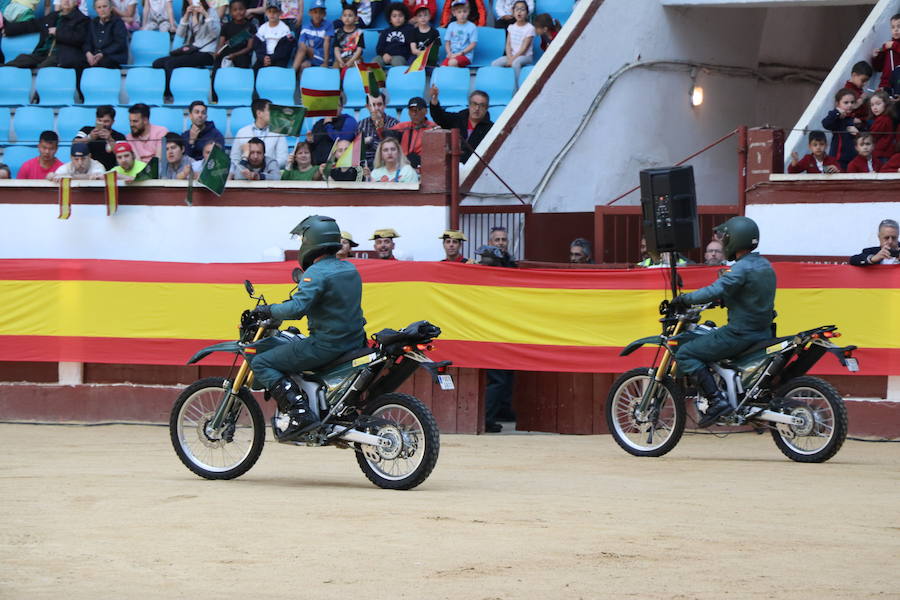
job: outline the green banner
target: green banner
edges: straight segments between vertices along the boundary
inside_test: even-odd
[[[306,112],[305,107],[292,106],[270,105],[269,109],[270,117],[269,128],[272,132],[294,137],[299,136],[300,132]]]
[[[214,145],[205,162],[198,180],[200,184],[204,186],[219,197],[223,193],[231,166],[230,158],[220,146]]]
[[[147,164],[144,169],[135,176],[133,181],[136,182],[159,179],[159,161],[158,157],[153,157]]]

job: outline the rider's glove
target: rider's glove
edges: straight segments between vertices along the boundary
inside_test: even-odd
[[[272,318],[271,310],[270,306],[266,305],[260,305],[251,311],[251,315],[258,321],[268,320]]]
[[[682,311],[686,309],[689,305],[685,298],[685,295],[679,295],[672,299],[669,303],[670,308],[676,311]]]

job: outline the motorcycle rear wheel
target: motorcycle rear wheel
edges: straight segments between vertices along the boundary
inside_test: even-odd
[[[835,455],[842,446],[847,436],[848,422],[846,409],[843,399],[835,388],[825,381],[816,377],[802,376],[789,381],[775,392],[776,397],[786,399],[782,405],[782,412],[803,418],[806,422],[801,426],[778,424],[771,432],[774,442],[784,455],[797,462],[810,463],[819,463],[827,461]]]
[[[418,399],[409,395],[397,393],[383,394],[366,408],[362,413],[392,423],[375,425],[368,428],[367,433],[388,437],[394,443],[389,447],[364,446],[356,454],[357,461],[362,471],[371,482],[384,489],[405,490],[412,489],[425,481],[435,467],[439,455],[440,437],[436,421],[428,408]]]
[[[265,433],[265,426],[262,411],[249,390],[243,387],[235,400],[238,404],[232,430],[220,437],[210,437],[205,426],[215,413],[225,394],[225,380],[220,377],[202,379],[190,385],[180,394],[173,407],[170,418],[170,438],[176,453],[183,464],[195,474],[208,479],[233,479],[248,471],[258,459],[263,448]]]
[[[670,379],[662,380],[659,398],[650,410],[648,415],[637,415],[637,409],[645,389],[652,380],[647,367],[630,370],[619,377],[612,386],[607,399],[605,410],[609,431],[619,446],[632,455],[642,457],[659,457],[671,451],[678,443],[684,430],[686,419],[686,413],[682,390]]]

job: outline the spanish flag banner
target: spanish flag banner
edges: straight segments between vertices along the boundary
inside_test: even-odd
[[[428,67],[433,67],[437,65],[439,47],[433,41],[422,53],[418,55],[414,61],[409,66],[405,73],[415,72],[424,70]]]
[[[372,63],[358,62],[356,65],[364,88],[367,95],[372,95],[372,78],[373,76],[378,89],[383,89],[386,84],[386,74],[382,67],[377,63]]]
[[[423,318],[442,328],[433,356],[461,367],[564,372],[617,373],[652,363],[656,349],[647,347],[623,358],[618,353],[632,340],[660,333],[657,307],[667,288],[664,270],[511,269],[454,263],[354,260],[363,280],[363,308],[369,334],[387,327],[398,329]],[[235,337],[240,312],[253,306],[242,284],[248,278],[265,297],[282,298],[291,288],[292,263],[208,264],[86,260],[0,260],[0,299],[7,308],[7,317],[0,322],[0,361],[57,361],[181,365],[201,347]],[[836,342],[859,346],[860,375],[900,375],[900,269],[785,263],[775,263],[779,286],[776,298],[778,335],[785,335],[827,324],[837,324],[843,335]],[[679,269],[687,290],[706,286],[717,278],[717,268],[696,266]],[[850,375],[833,356],[822,356],[813,373]],[[233,356],[213,353],[203,364],[231,365]],[[725,324],[725,311],[718,309],[705,312],[704,318]],[[203,306],[184,320],[184,306]]]
[[[71,215],[71,177],[64,177],[59,180],[59,214],[58,218],[65,220],[69,219]]]
[[[340,90],[316,90],[305,88],[301,88],[301,93],[302,105],[306,110],[306,117],[333,117],[338,116],[338,111],[340,104]]]
[[[349,167],[356,167],[361,164],[365,155],[364,141],[360,133],[344,152],[332,165],[334,168]],[[337,140],[334,145],[336,145],[340,140]]]
[[[105,188],[105,196],[107,208],[107,215],[110,216],[114,215],[117,211],[118,203],[118,182],[116,172],[112,171],[109,171],[104,174]]]

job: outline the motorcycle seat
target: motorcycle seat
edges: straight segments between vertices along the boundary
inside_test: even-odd
[[[440,329],[426,321],[417,321],[409,325],[401,331],[390,329],[384,329],[374,334],[373,337],[378,344],[385,346],[401,343],[405,343],[414,344],[427,342],[440,335]]]
[[[744,357],[773,345],[792,339],[795,336],[784,336],[780,337],[777,337],[765,339],[755,343],[737,355],[728,359],[724,362],[728,363],[728,366],[732,366],[733,361],[736,361]]]
[[[303,372],[304,375],[312,375],[316,373],[323,373],[334,369],[347,362],[374,352],[373,348],[367,345],[346,352],[329,362],[312,370]]]

